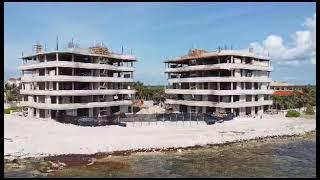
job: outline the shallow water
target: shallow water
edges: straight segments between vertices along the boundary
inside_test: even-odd
[[[62,177],[316,177],[316,136],[314,132],[313,134],[306,136],[281,139],[277,139],[255,142],[238,143],[221,147],[206,147],[189,150],[184,150],[180,153],[175,151],[174,152],[154,153],[136,153],[129,156],[115,156],[98,159],[94,165],[90,166],[83,164],[70,165],[59,171],[50,174],[47,176]],[[16,172],[5,170],[5,177],[21,177],[26,176],[31,177],[30,169]]]

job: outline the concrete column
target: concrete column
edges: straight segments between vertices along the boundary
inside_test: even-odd
[[[59,96],[56,96],[56,104],[59,104]]]
[[[72,54],[72,62],[74,62],[74,54]]]
[[[241,83],[239,82],[237,82],[237,85],[236,90],[241,90]]]
[[[241,102],[245,102],[245,95],[240,95],[239,99],[240,97],[239,101]]]
[[[233,63],[233,56],[231,56],[231,63]]]
[[[56,67],[56,76],[59,76],[59,67]]]
[[[258,111],[258,115],[262,115],[263,113],[263,106],[259,106],[258,109],[259,107]]]
[[[51,80],[49,83],[49,90],[53,90],[53,82]]]
[[[229,82],[231,83],[231,90],[233,90],[233,82]]]
[[[59,90],[59,82],[56,82],[56,90]]]
[[[220,90],[220,82],[217,82],[217,90]]]
[[[231,102],[233,102],[233,95],[231,95]]]
[[[34,102],[34,100],[33,96],[28,96],[28,102]]]
[[[89,117],[93,117],[93,108],[89,108]]]
[[[187,112],[190,113],[191,111],[191,107],[189,105],[187,108]]]
[[[202,101],[208,101],[208,95],[202,95]]]
[[[246,108],[243,107],[239,108],[239,114],[240,116],[244,116],[245,114],[245,109]]]
[[[38,109],[36,109],[36,117],[39,118],[40,118],[40,110]]]
[[[202,106],[202,113],[206,113],[206,108],[208,107]]]
[[[254,82],[252,82],[252,90],[254,90]]]
[[[47,118],[51,119],[51,110],[47,110]]]
[[[33,117],[34,115],[34,108],[28,107],[28,117]]]
[[[201,107],[197,106],[195,108],[195,112],[197,112],[198,113]]]
[[[258,95],[258,101],[263,101],[264,99],[264,95]]]
[[[44,58],[44,62],[47,62],[47,55],[45,53]]]
[[[45,103],[47,104],[51,104],[51,97],[50,96],[46,96]]]
[[[59,61],[59,56],[57,52],[56,55],[56,61]]]

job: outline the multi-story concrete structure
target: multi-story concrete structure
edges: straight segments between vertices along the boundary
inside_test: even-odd
[[[29,116],[56,118],[59,116],[75,116],[98,117],[112,114],[116,112],[132,112],[132,100],[136,91],[132,89],[134,67],[133,64],[136,60],[135,56],[112,53],[106,48],[101,46],[97,46],[86,49],[74,48],[67,48],[63,50],[47,51],[42,51],[41,46],[38,46],[35,54],[22,57],[23,65],[19,68],[22,72],[22,88],[20,92],[23,96],[23,100],[20,104],[26,108]]]
[[[169,97],[165,102],[168,107],[174,111],[187,112],[209,113],[218,112],[232,112],[239,116],[248,115],[261,114],[266,110],[271,107],[272,103],[271,97],[272,91],[269,84],[271,83],[270,73],[272,69],[269,57],[265,57],[255,54],[251,48],[248,52],[232,50],[221,50],[210,52],[202,50],[191,50],[187,56],[183,56],[172,60],[165,61],[166,65],[166,72],[168,75],[169,88],[165,90]]]

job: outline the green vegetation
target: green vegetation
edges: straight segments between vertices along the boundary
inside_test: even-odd
[[[308,103],[309,104],[312,106],[316,106],[316,90],[314,87],[308,86],[303,89],[302,92],[298,92],[296,91],[290,96],[273,96],[272,99],[274,103],[274,108],[277,109],[283,110],[284,109],[289,109],[305,107]]]
[[[286,113],[286,117],[299,117],[300,115],[300,113],[298,111],[294,110],[288,110],[287,115]]]
[[[149,86],[151,87],[146,86],[141,82],[137,81],[139,82],[135,82],[133,86],[136,91],[136,96],[135,94],[136,99],[151,100],[152,100],[157,103],[157,102],[161,102],[165,101],[166,96],[165,95],[165,90],[163,86]]]
[[[314,115],[315,113],[313,108],[309,103],[306,108],[306,112],[304,112],[308,115]]]
[[[22,96],[20,94],[21,85],[19,86],[14,85],[16,84],[9,85],[11,84],[6,83],[4,87],[4,94],[7,101],[20,101]]]
[[[10,111],[13,110],[13,112],[18,112],[22,111],[22,108],[20,107],[12,107],[4,109],[4,114],[10,114]]]

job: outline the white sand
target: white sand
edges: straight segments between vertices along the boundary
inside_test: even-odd
[[[221,143],[269,136],[302,134],[316,129],[316,119],[311,119],[293,118],[289,119],[284,117],[266,116],[262,119],[240,118],[235,118],[234,120],[207,126],[204,122],[183,122],[171,122],[145,123],[141,124],[140,122],[133,123],[129,123],[127,127],[114,126],[94,127],[83,127],[67,124],[63,124],[47,119],[28,118],[10,115],[4,115],[4,155],[9,156],[6,158],[23,157],[30,157],[50,155],[69,154],[91,154],[99,152],[109,152],[121,150],[152,148],[184,147],[189,146]]]

